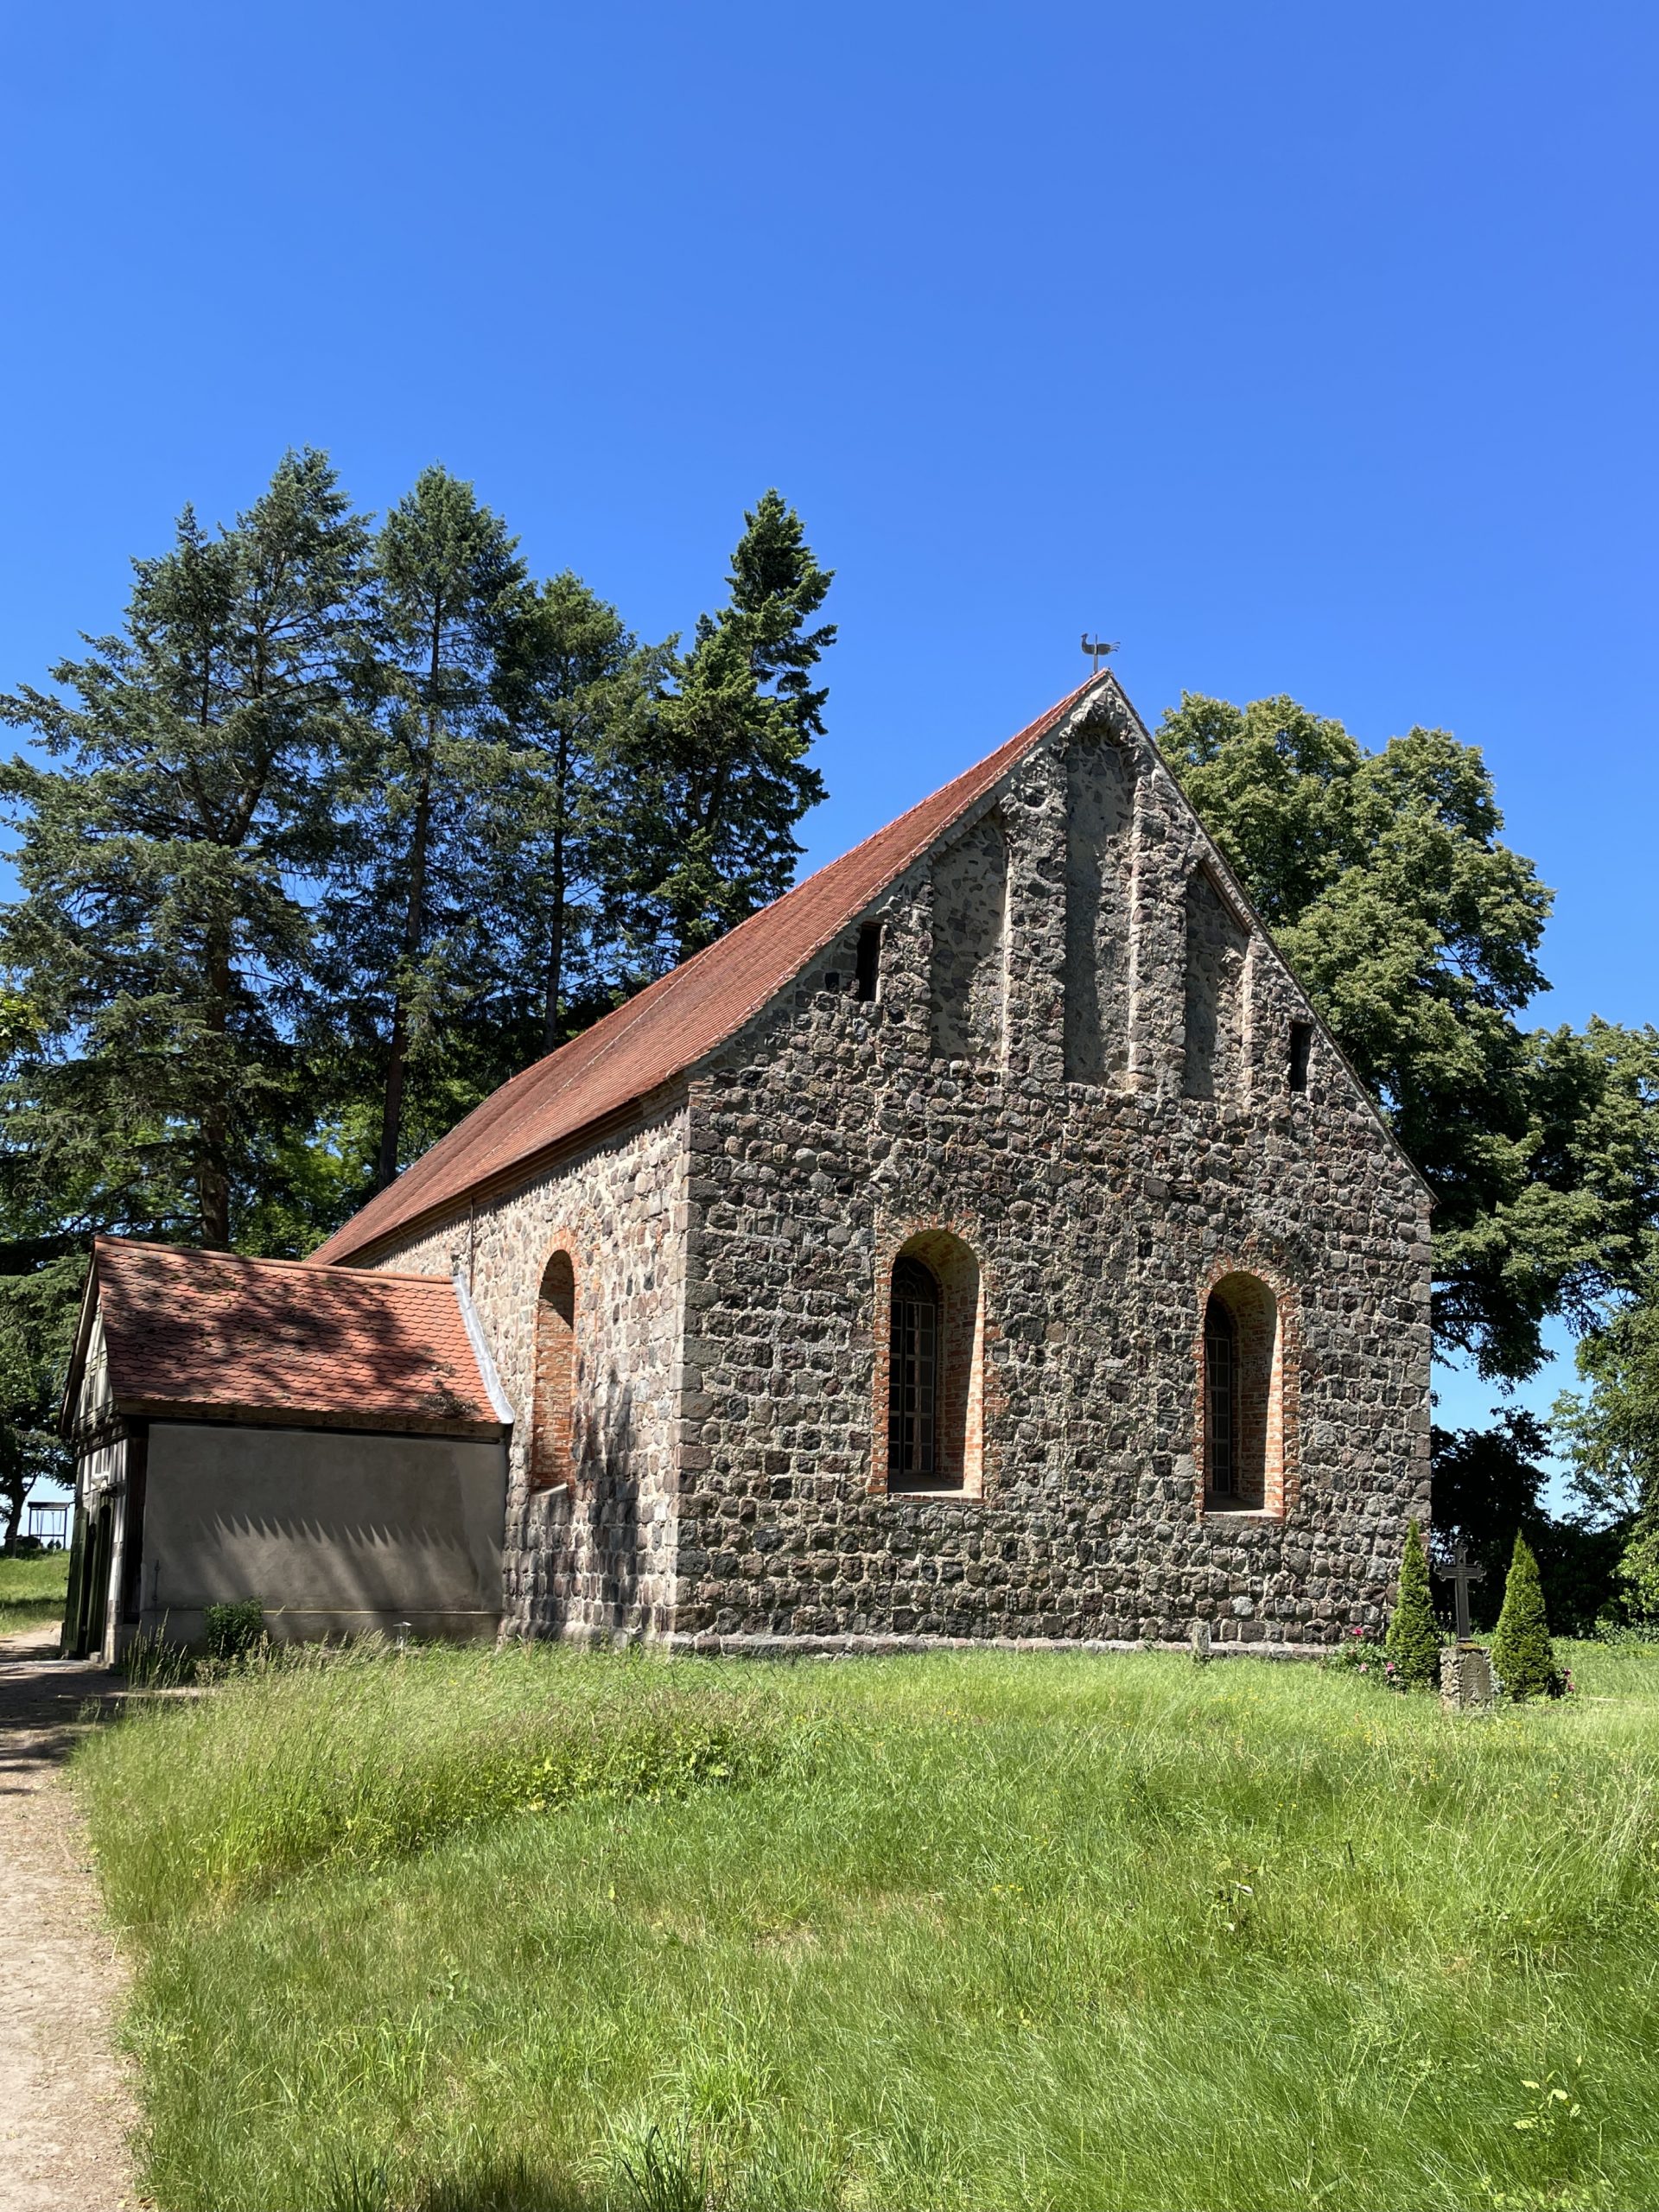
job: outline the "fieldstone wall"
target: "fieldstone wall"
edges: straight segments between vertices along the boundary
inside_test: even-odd
[[[932,896],[941,920],[931,938],[931,1014],[934,1052],[946,1057],[971,1058],[988,1065],[1000,1064],[1005,1046],[1007,980],[1006,962],[1007,852],[1003,826],[995,812],[982,816],[935,864]]]
[[[1238,1087],[1243,969],[1249,932],[1231,912],[1205,869],[1199,867],[1188,880],[1186,906],[1183,1076],[1184,1095],[1198,1099],[1228,1095]]]
[[[376,1266],[425,1274],[458,1274],[467,1282],[515,1417],[509,1472],[504,1571],[504,1618],[510,1632],[583,1637],[667,1631],[673,1624],[677,1537],[675,1469],[682,1405],[680,1344],[684,1294],[687,1128],[683,1103],[671,1104],[645,1125],[598,1144],[507,1196],[479,1200],[471,1212],[379,1255]],[[573,1366],[568,1449],[572,1478],[554,1487],[531,1488],[537,1299],[550,1256],[567,1252],[575,1278]]]
[[[1066,964],[1065,980],[1065,1072],[1070,1081],[1121,1080],[1127,1064],[1129,1014],[1130,907],[1133,881],[1134,759],[1099,729],[1081,729],[1067,749]]]
[[[676,1640],[754,1644],[919,1637],[1184,1641],[1198,1618],[1227,1643],[1307,1645],[1381,1618],[1409,1514],[1427,1510],[1428,1200],[1319,1031],[1304,1093],[1289,1090],[1290,1028],[1308,1009],[1267,941],[1228,911],[1225,874],[1119,694],[1096,693],[935,862],[921,861],[871,912],[884,922],[877,1000],[855,995],[856,926],[690,1086],[685,1365],[682,1382]],[[924,1229],[959,1236],[980,1268],[985,1372],[982,1495],[887,1491],[876,1383],[892,1255]],[[1270,1510],[1205,1513],[1198,1459],[1204,1296],[1233,1272],[1271,1284],[1285,1323],[1281,1481]],[[1228,1048],[1211,1055],[1211,1096],[1186,1096],[1191,903]],[[988,1049],[985,980],[1001,967],[1000,1048]],[[1067,1006],[1093,986],[1087,1020]],[[1004,921],[989,929],[1001,874]]]
[[[378,1264],[467,1278],[516,1413],[505,1544],[506,1620],[521,1633],[632,1633],[760,1650],[953,1641],[1185,1642],[1197,1620],[1226,1649],[1300,1649],[1381,1619],[1409,1514],[1427,1511],[1429,1247],[1427,1195],[1317,1027],[1304,1091],[1290,1088],[1291,1029],[1310,1015],[1119,693],[1096,691],[939,852],[918,862],[723,1052],[634,1128],[380,1257]],[[947,1309],[972,1336],[957,1490],[889,1487],[885,1443],[888,1278],[905,1249],[936,1259]],[[1208,1289],[1240,1275],[1268,1287],[1277,1320],[1262,1509],[1206,1511],[1202,1470],[1203,1318]],[[527,1481],[538,1292],[550,1254],[565,1250],[575,1271],[573,1481],[532,1493]],[[1187,1096],[1207,1027],[1208,1096]]]

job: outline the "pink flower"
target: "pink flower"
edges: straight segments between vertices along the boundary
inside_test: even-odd
[[[1363,1672],[1369,1672],[1369,1666],[1367,1662],[1362,1662],[1359,1666],[1358,1671]]]

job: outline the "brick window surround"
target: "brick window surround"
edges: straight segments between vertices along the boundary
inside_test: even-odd
[[[874,1287],[871,1491],[876,1494],[982,1496],[987,1471],[986,1425],[987,1338],[985,1282],[972,1249],[958,1234],[943,1225],[912,1226],[883,1250]],[[933,1473],[908,1475],[888,1465],[892,1369],[891,1332],[894,1268],[905,1260],[919,1262],[939,1287]]]
[[[531,1439],[529,1458],[529,1486],[532,1491],[543,1491],[574,1483],[572,1416],[575,1369],[575,1281],[573,1260],[568,1251],[556,1250],[546,1261],[536,1308]]]
[[[1224,1519],[1242,1515],[1281,1519],[1294,1508],[1299,1478],[1300,1329],[1296,1299],[1289,1285],[1253,1257],[1248,1266],[1231,1260],[1218,1263],[1200,1287],[1193,1351],[1195,1391],[1195,1506],[1201,1517]],[[1208,1347],[1217,1306],[1226,1316],[1219,1332],[1230,1338],[1233,1478],[1230,1490],[1216,1489],[1217,1449],[1211,1442],[1211,1379]]]

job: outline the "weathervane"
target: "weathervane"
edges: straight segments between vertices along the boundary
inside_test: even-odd
[[[1119,641],[1102,642],[1097,634],[1092,642],[1086,632],[1082,634],[1082,651],[1093,659],[1095,674],[1098,674],[1100,661],[1119,649]]]

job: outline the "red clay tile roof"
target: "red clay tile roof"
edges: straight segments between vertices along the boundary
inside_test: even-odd
[[[1092,677],[995,752],[834,862],[817,872],[494,1093],[316,1250],[311,1262],[333,1264],[365,1255],[417,1224],[441,1219],[470,1193],[499,1182],[685,1072],[733,1036],[1046,734],[1100,678]]]
[[[387,1273],[321,1272],[307,1264],[248,1259],[219,1253],[101,1236],[95,1240],[92,1268],[107,1345],[111,1388],[120,1413],[156,1417],[465,1435],[499,1435],[504,1424],[471,1343],[455,1286],[448,1280]]]

